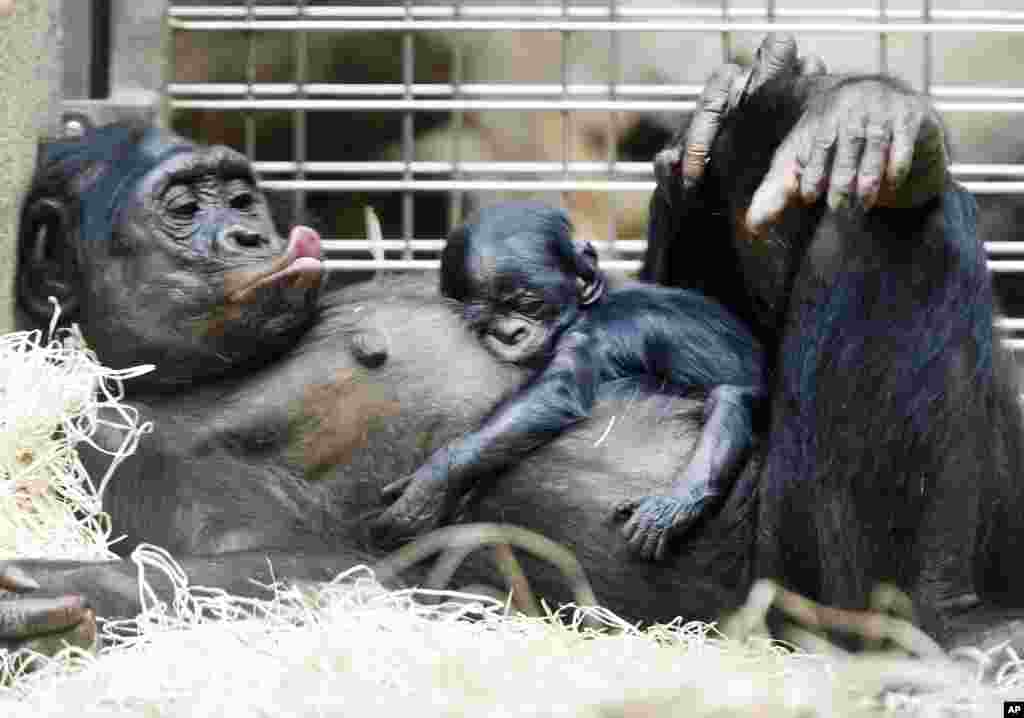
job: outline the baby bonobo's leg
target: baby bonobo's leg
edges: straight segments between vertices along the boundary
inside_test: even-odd
[[[646,560],[662,560],[667,553],[670,542],[688,531],[709,511],[719,505],[729,492],[750,449],[753,437],[752,416],[756,405],[765,399],[765,391],[756,387],[721,385],[711,390],[704,408],[704,424],[694,453],[689,463],[679,471],[667,493],[628,500],[615,509],[617,518],[624,522],[622,533],[633,553]]]

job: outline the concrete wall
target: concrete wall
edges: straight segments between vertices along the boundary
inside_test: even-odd
[[[59,22],[61,0],[0,0],[0,333],[14,330],[14,303],[13,284],[15,260],[17,218],[23,193],[33,171],[37,142],[41,135],[54,135],[57,130],[61,72],[59,61],[62,41]]]

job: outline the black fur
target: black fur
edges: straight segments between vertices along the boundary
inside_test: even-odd
[[[785,79],[766,85],[727,117],[715,142],[705,184],[675,212],[656,194],[644,276],[673,286],[698,287],[747,318],[765,341],[773,362],[771,424],[759,489],[757,574],[780,577],[791,587],[833,604],[863,608],[875,583],[888,580],[912,592],[919,604],[933,606],[969,582],[987,598],[1019,603],[1024,597],[1024,580],[1011,555],[1024,539],[1021,493],[1021,417],[1005,354],[993,338],[993,292],[976,226],[974,198],[951,182],[942,196],[918,209],[827,212],[824,205],[788,210],[768,237],[751,241],[737,227],[777,147],[803,112],[822,111],[832,93],[851,90],[850,81],[812,97],[805,79]],[[687,260],[690,246],[708,236],[720,237],[709,265]],[[741,286],[726,267],[743,267]],[[861,78],[862,82],[889,82],[881,78]]]
[[[609,289],[590,243],[573,241],[569,219],[562,211],[535,202],[511,202],[487,207],[454,232],[442,255],[441,293],[460,303],[467,324],[502,359],[535,368],[534,374],[519,390],[501,402],[480,427],[439,450],[413,477],[404,497],[381,520],[378,532],[391,539],[426,530],[450,518],[458,502],[480,480],[515,463],[590,415],[600,385],[624,379],[642,379],[668,393],[709,395],[707,430],[693,463],[681,468],[670,495],[639,504],[636,531],[628,532],[639,554],[651,556],[664,532],[681,533],[724,497],[752,441],[752,412],[766,392],[761,347],[745,326],[718,304],[699,293],[635,282]]]

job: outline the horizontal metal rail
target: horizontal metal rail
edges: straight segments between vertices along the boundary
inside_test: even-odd
[[[459,94],[465,96],[563,96],[591,96],[610,97],[611,85],[595,83],[570,84],[565,87],[554,83],[466,83],[458,86]],[[295,96],[300,89],[296,83],[219,83],[169,83],[167,93],[175,96],[188,95],[245,96],[250,95]],[[301,85],[304,95],[323,96],[405,96],[405,85],[398,83],[308,83]],[[651,96],[698,97],[703,89],[703,85],[687,84],[615,84],[616,96]],[[455,95],[455,86],[449,83],[413,83],[408,90],[413,97],[434,97]],[[1024,99],[1024,88],[1018,95]],[[994,90],[992,97],[999,97]]]
[[[323,261],[328,270],[339,271],[382,270],[437,270],[440,266],[440,259],[405,260],[399,259],[327,259]],[[642,264],[642,260],[609,260],[600,262],[602,269],[613,272],[638,271]],[[1024,271],[1024,261],[1010,262],[990,262],[988,264],[990,271],[994,273],[1005,272],[1019,272]],[[399,240],[404,249],[404,240]]]
[[[949,34],[1011,34],[1024,32],[1024,22],[1019,21],[994,23],[988,22],[823,22],[805,21],[801,22],[706,20],[683,21],[667,19],[625,20],[562,20],[545,17],[527,20],[450,20],[418,19],[413,15],[403,15],[395,19],[313,20],[183,20],[172,17],[169,22],[172,29],[188,31],[241,31],[264,32],[355,31],[396,32],[473,31],[608,32],[739,32],[757,33],[780,32],[838,34]]]
[[[611,18],[613,14],[609,6],[567,5],[458,5],[436,4],[406,8],[399,5],[368,5],[336,7],[303,7],[279,5],[247,8],[235,6],[190,6],[170,5],[168,14],[171,19],[180,21],[184,18],[252,18],[258,20],[269,18],[280,19],[301,17],[321,20],[372,18],[394,18],[509,17],[545,20],[563,17],[593,19]],[[838,9],[773,7],[770,12],[764,8],[727,7],[618,7],[614,9],[614,17],[637,19],[694,18],[833,18],[857,20],[902,21],[927,20],[959,23],[1014,22],[1024,21],[1024,11],[1010,10],[971,10],[930,8],[927,14],[922,10],[869,7],[855,7]]]
[[[573,175],[598,174],[608,174],[609,166],[608,162],[579,161],[566,163],[551,161],[463,161],[458,164],[458,170],[464,174],[566,174]],[[400,174],[406,171],[406,163],[399,161],[313,162],[303,163],[302,168],[306,174]],[[953,163],[950,169],[956,178],[975,176],[996,176],[1019,177],[1024,176],[1024,164],[969,164]],[[451,174],[455,169],[455,163],[442,161],[412,161],[407,168],[414,174]],[[286,161],[257,161],[252,164],[258,173],[265,174],[292,173],[298,171],[298,163]],[[613,164],[615,174],[653,176],[651,161],[633,162],[620,161]]]
[[[326,238],[321,241],[324,253],[365,251],[375,253],[381,251],[401,251],[408,248],[414,251],[427,252],[440,252],[447,241],[443,238],[428,239],[424,238],[412,239],[407,242],[403,239],[387,240],[371,240],[356,238]],[[1024,241],[1020,242],[985,242],[985,250],[990,256],[1008,254],[1024,255]],[[646,240],[617,240],[613,243],[615,251],[621,254],[639,254],[645,252],[647,244]],[[599,253],[612,249],[612,243],[599,240],[592,243]],[[999,263],[990,261],[990,268],[993,263]],[[601,266],[606,267],[603,260]],[[1020,327],[1024,330],[1024,324]]]
[[[188,99],[172,98],[170,104],[173,109],[184,110],[278,111],[283,110],[326,111],[485,111],[490,110],[513,111],[552,111],[691,112],[696,108],[696,101],[644,100],[582,100],[538,99],[466,100],[390,99],[386,100],[350,99]],[[993,102],[938,101],[933,104],[941,112],[1024,113],[1024,102]]]
[[[529,192],[650,192],[656,187],[653,181],[571,179],[551,180],[375,180],[359,179],[355,180],[261,180],[260,185],[264,190],[279,191],[337,192],[440,192],[463,191],[496,192],[510,191]],[[976,181],[960,183],[964,188],[976,194],[1024,194],[1024,182]]]
[[[463,161],[458,163],[458,170],[465,174],[487,174],[492,173],[515,174],[564,174],[567,168],[569,175],[582,174],[607,174],[609,169],[608,162],[579,161],[566,163],[551,161]],[[305,162],[301,168],[308,174],[402,174],[407,170],[406,163],[399,161]],[[450,174],[456,170],[455,162],[436,161],[412,161],[407,168],[414,174]],[[258,173],[265,174],[294,173],[298,170],[298,163],[285,161],[258,161],[252,164]],[[614,162],[614,169],[617,174],[652,176],[651,162],[622,162]],[[1020,174],[1024,176],[1024,165],[1022,165]],[[987,174],[1002,174],[997,172],[988,172]]]
[[[227,110],[246,111],[291,110],[320,111],[479,111],[492,110],[515,111],[552,111],[689,112],[696,108],[696,101],[646,100],[572,100],[550,99],[474,100],[389,99],[385,100],[353,99],[276,99],[234,99],[224,100],[202,99],[172,99],[170,104],[173,109],[186,110]],[[1004,111],[1011,112],[1024,111],[1024,103],[1006,103],[1006,110],[992,110],[989,103],[951,103],[969,108],[972,104],[985,105],[985,112]]]

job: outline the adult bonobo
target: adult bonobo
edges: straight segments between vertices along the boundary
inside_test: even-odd
[[[381,485],[411,472],[434,451],[479,424],[498,401],[521,383],[524,370],[495,362],[437,293],[436,277],[364,284],[316,298],[320,287],[319,238],[311,229],[295,228],[286,242],[274,231],[246,160],[226,149],[202,147],[156,129],[118,125],[45,148],[22,216],[18,282],[19,305],[40,325],[50,321],[48,296],[56,296],[104,362],[119,365],[153,362],[158,371],[128,387],[129,399],[156,428],[117,472],[103,499],[125,552],[143,540],[163,546],[179,557],[194,582],[243,592],[259,591],[249,580],[276,577],[323,579],[374,555],[363,550],[368,514],[381,510]],[[706,573],[698,563],[667,573],[629,562],[616,528],[604,519],[625,498],[658,493],[689,456],[692,403],[653,394],[641,386],[619,387],[619,396],[595,403],[593,426],[572,432],[518,466],[471,516],[529,526],[575,548],[604,603],[630,617],[667,619],[684,612],[711,615],[733,601],[712,581],[689,579]],[[26,634],[73,624],[83,613],[81,594],[104,616],[133,614],[138,603],[133,567],[122,562],[95,564],[38,561],[7,564],[5,588],[43,587],[32,596],[0,596],[0,639],[16,641]],[[389,355],[383,363],[362,361],[360,337],[387,334]],[[537,590],[557,601],[571,598],[557,576],[530,569]],[[469,566],[464,581],[488,580],[495,575],[488,565]],[[603,440],[597,441],[613,416],[627,414]],[[104,459],[83,449],[87,467]]]
[[[414,474],[385,487],[384,495],[395,502],[375,523],[375,534],[393,540],[429,531],[448,519],[471,489],[588,418],[601,386],[619,380],[643,380],[668,392],[705,394],[704,426],[692,459],[678,469],[668,493],[633,499],[626,511],[636,514],[629,540],[644,556],[663,558],[671,540],[684,534],[725,498],[753,442],[753,414],[766,393],[762,350],[748,328],[717,303],[698,293],[637,282],[611,287],[589,242],[573,239],[571,221],[563,211],[537,202],[507,202],[484,208],[450,235],[441,259],[441,295],[460,303],[467,325],[498,359],[535,370],[521,389],[502,401],[480,427],[435,452]],[[639,521],[645,515],[670,527],[664,531],[648,531]]]
[[[295,230],[287,244],[274,232],[244,161],[226,150],[201,147],[159,131],[114,127],[44,150],[22,221],[18,287],[20,304],[39,324],[49,320],[46,297],[54,294],[82,325],[100,358],[113,365],[152,361],[161,368],[150,383],[129,386],[130,399],[156,427],[110,483],[104,500],[126,551],[142,540],[162,545],[179,557],[195,583],[248,592],[258,590],[250,581],[279,577],[321,579],[370,556],[361,551],[368,513],[381,510],[381,486],[413,471],[438,449],[481,423],[493,405],[523,382],[522,369],[495,362],[438,295],[436,280],[372,282],[310,300],[315,282],[318,238],[310,230]],[[637,388],[637,393],[596,402],[590,420],[525,459],[467,509],[467,518],[518,523],[566,544],[580,557],[602,603],[632,619],[713,618],[743,597],[751,581],[760,506],[772,500],[756,470],[746,469],[722,507],[663,564],[632,560],[612,516],[622,500],[663,492],[673,472],[689,460],[695,436],[694,404]],[[74,626],[82,616],[81,594],[103,615],[131,615],[138,607],[133,567],[122,562],[95,564],[37,561],[7,564],[4,583],[30,592],[0,595],[0,639],[16,642],[28,633]],[[927,568],[907,573],[905,585],[940,581],[948,593],[971,590],[959,569],[971,559],[956,550],[974,542],[976,499],[942,483],[928,493],[919,545],[899,550]],[[365,332],[383,332],[389,339],[389,359],[366,367],[352,349]],[[524,560],[536,590],[555,602],[570,597],[557,577]],[[837,568],[813,552],[787,558],[803,570],[865,570],[863,566]],[[462,581],[487,580],[487,567],[475,564]],[[704,233],[702,248],[727,242],[728,238]],[[894,93],[892,114],[905,108],[906,96]],[[851,83],[844,90],[856,96],[861,86]]]
[[[644,277],[675,286],[699,288],[747,318],[764,339],[774,360],[770,428],[758,492],[756,574],[778,577],[795,589],[836,605],[863,607],[876,581],[892,581],[910,590],[921,603],[933,605],[970,582],[983,597],[1018,604],[1024,599],[1024,575],[1019,566],[1019,547],[1024,545],[1021,417],[1007,356],[993,336],[993,295],[982,246],[975,232],[975,201],[948,178],[940,123],[931,107],[901,85],[885,78],[847,78],[805,71],[791,38],[775,35],[762,48],[762,58],[749,77],[728,67],[709,83],[704,108],[686,138],[660,154]],[[694,263],[692,246],[699,241],[706,260]],[[900,186],[908,172],[917,179]]]

